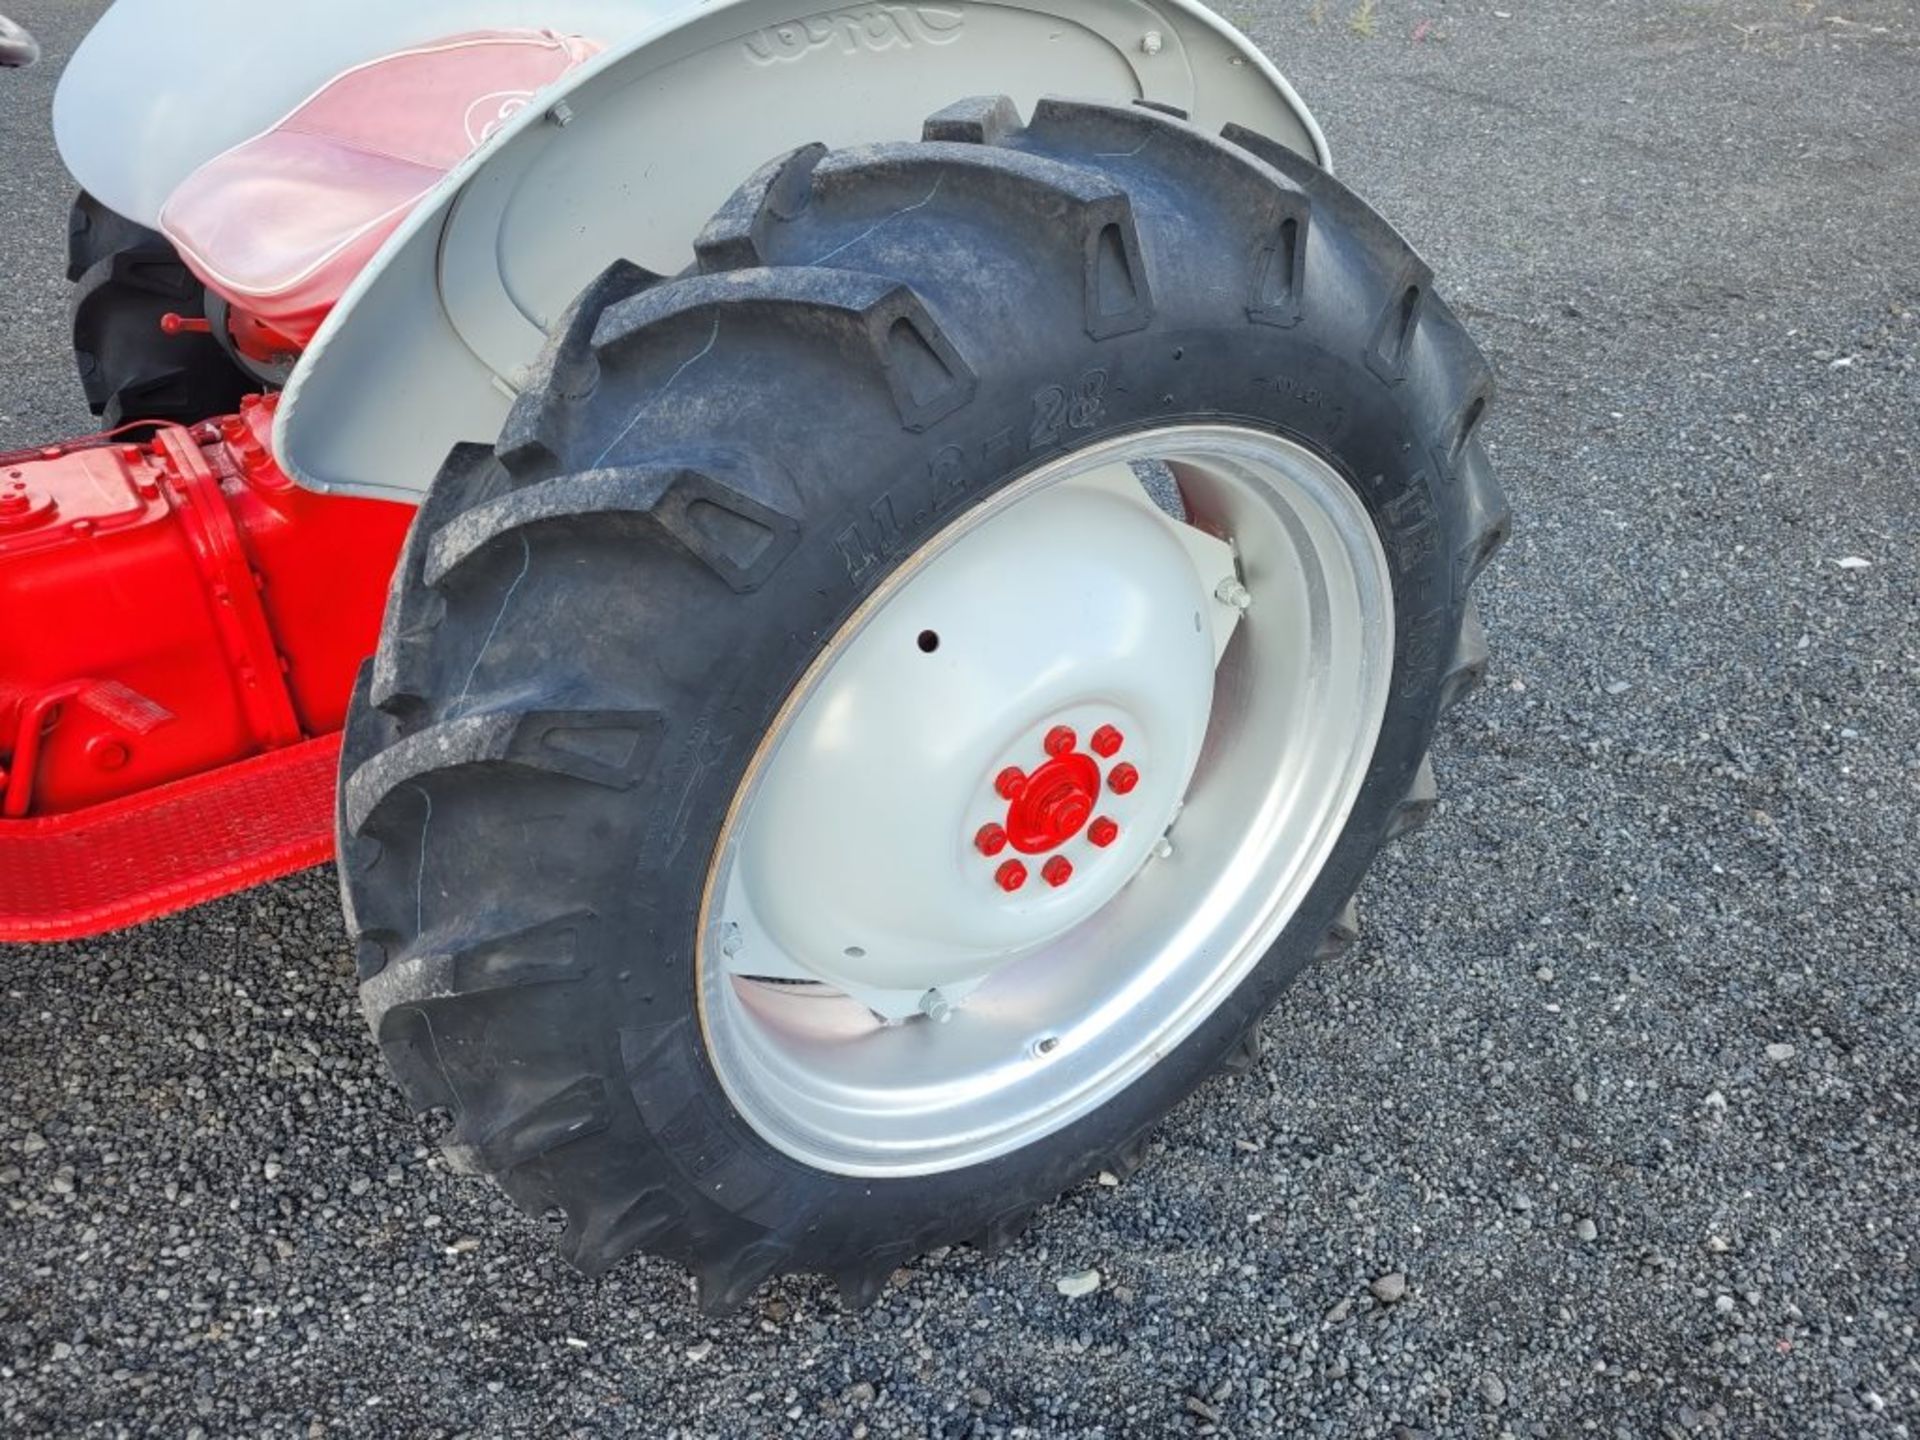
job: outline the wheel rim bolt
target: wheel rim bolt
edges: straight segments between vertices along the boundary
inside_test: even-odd
[[[1110,757],[1119,751],[1124,743],[1124,735],[1113,725],[1102,725],[1090,737],[1090,747],[1103,758]]]
[[[999,866],[995,874],[995,881],[1002,890],[1009,893],[1019,890],[1026,882],[1028,875],[1026,867],[1019,860],[1007,860]]]
[[[1008,837],[1004,829],[998,824],[989,823],[980,827],[973,842],[980,853],[989,857],[1000,853],[1006,846]]]
[[[1087,831],[1088,840],[1097,847],[1104,848],[1111,845],[1119,834],[1119,828],[1116,822],[1107,817],[1098,817],[1090,824]]]
[[[1077,737],[1075,732],[1070,726],[1058,725],[1049,730],[1043,742],[1043,747],[1049,755],[1056,756],[1073,752],[1077,744]]]
[[[1253,597],[1247,587],[1236,578],[1230,577],[1221,581],[1216,588],[1215,595],[1219,601],[1243,613],[1250,609]]]
[[[994,782],[997,793],[1003,798],[1010,800],[1017,798],[1026,787],[1026,776],[1018,767],[1010,766],[1000,771]]]
[[[1073,869],[1071,862],[1065,857],[1057,855],[1048,860],[1042,868],[1042,877],[1048,885],[1057,888],[1065,884],[1072,877]]]
[[[953,1012],[952,1002],[936,987],[925,992],[921,999],[919,1007],[922,1013],[935,1023],[944,1024],[951,1020]]]
[[[1138,783],[1139,773],[1132,764],[1123,762],[1109,771],[1108,784],[1113,793],[1124,795],[1132,791]]]

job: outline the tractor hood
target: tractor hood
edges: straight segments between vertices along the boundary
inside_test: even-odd
[[[944,0],[921,4],[870,3],[806,10],[807,0],[328,0],[263,7],[255,0],[118,0],[73,57],[55,99],[55,136],[75,179],[111,208],[151,225],[174,187],[203,162],[272,125],[342,69],[449,33],[487,27],[544,27],[598,39],[605,52],[515,115],[421,202],[347,291],[297,365],[279,412],[274,445],[285,470],[311,488],[417,501],[454,442],[492,442],[550,328],[585,284],[618,257],[670,274],[685,266],[700,226],[765,160],[812,140],[834,146],[917,137],[924,116],[968,94],[1009,94],[1025,113],[1042,94],[1175,105],[1211,129],[1237,122],[1328,164],[1320,130],[1275,67],[1223,19],[1187,0]]]

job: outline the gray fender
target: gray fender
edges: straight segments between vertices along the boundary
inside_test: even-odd
[[[109,204],[138,192],[137,219],[201,160],[272,123],[339,68],[435,35],[488,25],[538,24],[597,36],[610,48],[520,114],[436,188],[353,283],[294,370],[277,417],[275,448],[288,471],[311,488],[417,501],[454,442],[492,442],[549,329],[583,286],[617,257],[670,274],[690,261],[693,236],[738,184],[770,157],[815,139],[831,146],[916,137],[926,114],[968,94],[1009,94],[1026,112],[1042,94],[1169,103],[1212,129],[1236,121],[1327,164],[1325,139],[1275,67],[1225,21],[1191,0],[961,0],[856,4],[795,15],[796,0],[525,0],[342,0],[263,7],[255,0],[121,0],[75,60],[86,68],[62,87],[55,124],[74,173]],[[127,153],[146,156],[155,174],[109,185],[101,148],[78,140],[82,97],[109,104],[97,69],[113,52],[144,82],[119,89],[152,102],[149,127],[187,106],[228,111],[167,146],[144,129]],[[282,80],[278,90],[260,75],[230,91],[206,67],[227,65],[227,39],[211,41],[198,21],[216,11],[273,39],[249,58]],[[158,63],[152,49],[133,67],[131,49],[185,23],[198,70]],[[155,96],[145,77],[187,76],[174,93]],[[275,72],[287,46],[302,52]]]

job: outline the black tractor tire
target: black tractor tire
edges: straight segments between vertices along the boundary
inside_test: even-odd
[[[1097,1171],[1133,1172],[1155,1121],[1211,1074],[1252,1064],[1262,1016],[1302,967],[1353,942],[1352,894],[1380,845],[1418,823],[1435,804],[1428,748],[1439,716],[1483,675],[1487,654],[1467,591],[1507,533],[1508,513],[1477,434],[1493,378],[1407,243],[1336,180],[1282,147],[1234,128],[1217,137],[1154,108],[1043,101],[1025,126],[1008,101],[977,100],[935,114],[919,143],[791,152],[751,178],[701,234],[693,268],[671,280],[617,264],[578,298],[494,446],[457,447],[430,489],[396,574],[379,651],[363,672],[346,732],[338,813],[341,874],[368,1022],[411,1103],[451,1117],[444,1153],[457,1168],[492,1175],[518,1205],[555,1223],[564,1256],[590,1274],[639,1249],[689,1266],[703,1306],[724,1311],[779,1272],[823,1272],[861,1305],[913,1254],[955,1240],[1002,1246],[1036,1208]],[[1288,435],[1332,461],[1369,507],[1392,569],[1397,646],[1384,729],[1351,819],[1298,915],[1225,1005],[1104,1108],[989,1163],[912,1178],[857,1178],[814,1169],[769,1146],[730,1106],[705,1051],[694,986],[695,920],[715,843],[748,761],[808,662],[885,576],[957,515],[1041,463],[1117,432],[1218,416]]]
[[[241,397],[264,387],[236,364],[217,339],[205,333],[164,334],[160,319],[169,312],[200,319],[206,315],[205,290],[164,236],[114,212],[83,192],[70,210],[67,274],[76,286],[70,306],[76,367],[91,411],[111,429],[140,420],[188,424],[236,410]]]

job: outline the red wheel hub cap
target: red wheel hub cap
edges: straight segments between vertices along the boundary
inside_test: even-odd
[[[1014,848],[1025,855],[1049,851],[1078,834],[1091,816],[1100,791],[1101,776],[1097,763],[1084,753],[1070,752],[1055,755],[1028,775],[1009,803],[1004,829]]]

